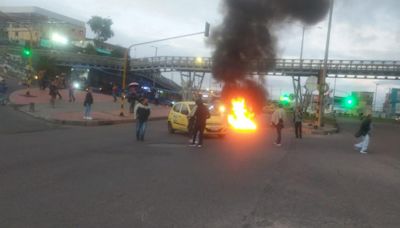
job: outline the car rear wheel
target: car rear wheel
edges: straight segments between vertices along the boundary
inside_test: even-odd
[[[172,127],[171,123],[169,121],[168,123],[168,132],[172,134],[176,132],[175,131]]]

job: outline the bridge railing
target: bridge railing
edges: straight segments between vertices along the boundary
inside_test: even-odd
[[[204,69],[211,70],[212,66],[211,58],[202,58],[201,62],[197,58],[191,57],[152,57],[148,58],[133,59],[131,62],[131,67],[133,70],[138,69],[161,68],[204,70]],[[361,71],[365,72],[370,71],[377,71],[400,72],[400,61],[387,61],[365,60],[328,60],[328,69],[331,71]],[[308,59],[301,60],[297,59],[276,59],[273,71],[280,71],[284,69],[289,70],[301,71],[308,70],[317,71],[323,69],[324,64],[324,60]],[[261,64],[266,66],[271,65],[267,59],[253,64]]]
[[[130,63],[131,70],[136,71],[160,70],[161,71],[196,71],[211,72],[212,68],[212,59],[207,57],[199,58],[194,57],[164,56],[156,57],[132,59]],[[400,76],[400,61],[368,60],[328,60],[328,72],[331,74],[344,75],[348,74],[359,75],[367,75]],[[324,60],[316,59],[275,59],[275,64],[271,64],[270,60],[261,60],[254,64],[254,69],[264,69],[270,72],[278,73],[284,75],[302,75],[306,76],[317,74],[323,68]],[[121,69],[123,65],[123,59],[103,56],[79,54],[55,50],[44,50],[39,49],[34,50],[41,55],[52,57],[61,65],[85,65],[102,67],[110,69]],[[16,49],[16,54],[20,51]],[[261,72],[253,72],[256,73],[263,73]],[[0,49],[4,48],[2,45]]]

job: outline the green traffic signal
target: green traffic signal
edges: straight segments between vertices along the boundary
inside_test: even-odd
[[[345,97],[343,103],[344,108],[348,109],[352,109],[356,107],[357,105],[357,100],[356,98],[352,96],[347,96],[349,97]]]
[[[30,47],[30,45],[26,45],[23,49],[22,52],[22,56],[26,58],[30,58],[32,55],[32,51]]]
[[[289,105],[292,101],[292,100],[288,94],[285,94],[281,96],[280,99],[280,103],[285,106]]]

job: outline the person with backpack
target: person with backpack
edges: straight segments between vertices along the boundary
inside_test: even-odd
[[[135,106],[134,114],[136,121],[136,139],[142,141],[144,141],[145,132],[148,119],[151,113],[150,108],[148,104],[148,100],[145,98],[141,99],[140,99],[139,103]]]
[[[83,119],[88,120],[92,120],[91,113],[91,107],[93,103],[93,98],[92,91],[91,87],[88,87],[84,102],[84,107],[85,107],[84,111],[84,115]]]
[[[193,134],[192,142],[189,146],[196,146],[195,141],[196,143],[196,138],[198,135],[198,143],[197,147],[202,147],[203,141],[203,137],[207,119],[210,118],[210,114],[208,108],[204,105],[202,100],[198,99],[197,101],[196,99],[196,109],[194,114],[195,120]]]
[[[282,138],[281,132],[284,127],[285,112],[283,109],[283,108],[282,104],[278,104],[278,109],[275,110],[272,115],[271,120],[271,121],[273,125],[276,129],[277,133],[277,137],[274,145],[281,146],[281,142]]]

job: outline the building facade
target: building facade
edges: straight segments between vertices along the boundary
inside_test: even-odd
[[[9,41],[22,43],[31,42],[36,45],[40,44],[43,41],[50,40],[56,35],[62,37],[69,41],[77,41],[84,40],[86,36],[86,31],[85,22],[80,21],[66,16],[62,15],[37,7],[0,7],[0,19],[6,24],[5,29]]]
[[[386,95],[386,99],[384,105],[384,112],[385,112],[387,116],[396,116],[400,115],[400,89],[396,88],[392,88],[388,94]]]

